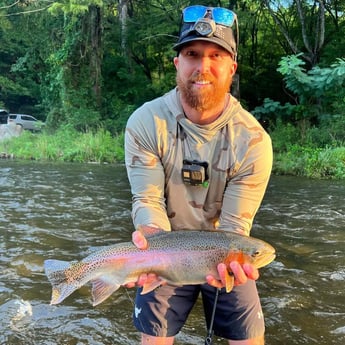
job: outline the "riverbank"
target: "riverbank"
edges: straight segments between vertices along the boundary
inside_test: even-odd
[[[34,134],[30,132],[24,131],[21,136],[0,142],[0,158],[11,158],[28,160],[51,161],[78,162],[109,163],[123,162],[124,158],[124,150],[123,145],[124,137],[123,133],[117,136],[112,136],[108,131],[101,129],[94,133],[92,132],[81,133],[70,129],[64,129],[51,134],[44,132]],[[296,145],[290,145],[288,151],[275,152],[274,157],[273,174],[278,175],[285,175],[302,176],[311,178],[326,179],[345,179],[345,147],[311,148],[294,144]],[[273,138],[273,147],[275,147],[274,136]]]
[[[9,157],[19,159],[29,160],[50,161],[77,162],[112,163],[123,161],[124,157],[123,142],[123,134],[114,137],[108,131],[101,129],[94,133],[90,132],[83,133],[68,129],[57,130],[53,135],[46,132],[36,133],[25,131],[21,136],[0,142],[0,156],[5,158]]]

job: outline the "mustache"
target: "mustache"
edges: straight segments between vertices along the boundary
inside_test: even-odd
[[[214,78],[213,76],[207,73],[202,73],[204,74],[198,73],[196,73],[189,78],[189,82],[198,82],[205,81],[213,83],[215,79]]]

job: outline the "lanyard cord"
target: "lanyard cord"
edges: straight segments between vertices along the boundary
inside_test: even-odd
[[[220,289],[218,288],[217,287],[215,295],[213,308],[211,317],[210,324],[207,335],[205,339],[205,345],[212,345],[213,327],[217,303]]]

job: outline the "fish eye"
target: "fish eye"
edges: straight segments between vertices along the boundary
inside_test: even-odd
[[[252,256],[255,257],[259,255],[260,255],[260,251],[257,251],[253,253]]]

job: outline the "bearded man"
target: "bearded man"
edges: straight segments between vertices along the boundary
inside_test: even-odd
[[[133,198],[132,215],[134,226],[145,225],[170,231],[179,230],[221,230],[237,232],[249,236],[254,217],[260,205],[268,183],[272,165],[272,148],[269,136],[252,115],[242,108],[241,103],[228,92],[237,67],[237,45],[234,29],[237,18],[233,11],[218,7],[206,7],[197,5],[184,8],[179,40],[174,48],[177,53],[175,60],[177,87],[163,96],[144,104],[132,114],[127,124],[125,139],[125,161]],[[218,276],[206,276],[207,284],[182,286],[163,285],[148,294],[140,295],[142,284],[157,278],[153,273],[142,274],[134,284],[139,286],[135,302],[134,325],[141,333],[141,344],[173,345],[175,335],[180,331],[198,297],[202,296],[207,326],[213,325],[212,330],[217,336],[225,338],[232,345],[264,345],[264,321],[255,281],[259,275],[257,269],[250,265],[231,261],[228,268],[222,262],[218,266]],[[136,230],[133,234],[133,243],[144,251],[148,243],[143,234]],[[229,294],[224,288],[228,270],[235,277],[235,286]],[[217,289],[220,293],[214,315],[212,311]]]

